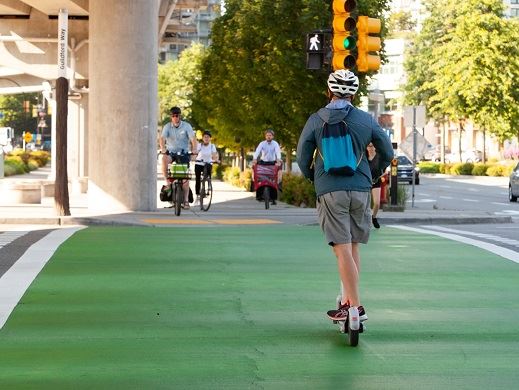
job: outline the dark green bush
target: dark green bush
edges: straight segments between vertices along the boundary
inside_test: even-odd
[[[488,174],[486,173],[489,166],[489,165],[481,163],[475,163],[472,171],[472,175],[477,176],[485,176]]]
[[[474,163],[455,163],[450,169],[450,173],[454,175],[471,175],[474,167]]]
[[[284,173],[282,180],[282,184],[281,201],[294,205],[300,206],[304,203],[308,207],[316,208],[316,195],[313,183],[303,177],[304,176],[288,173]]]

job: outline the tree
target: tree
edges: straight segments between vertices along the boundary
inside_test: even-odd
[[[519,52],[516,45],[519,37],[518,21],[503,19],[503,3],[499,0],[469,0],[462,2],[451,0],[430,0],[425,3],[430,16],[426,19],[423,29],[414,41],[406,56],[405,66],[408,76],[406,88],[406,101],[413,104],[425,104],[430,116],[440,121],[447,120],[460,122],[460,132],[463,121],[469,119],[502,140],[515,134],[513,130],[514,123],[518,123],[518,100]]]
[[[199,43],[195,43],[182,52],[178,60],[170,61],[163,65],[159,65],[158,74],[158,86],[160,113],[163,122],[169,120],[169,109],[173,106],[179,106],[182,110],[183,117],[191,121],[193,120],[192,113],[192,102],[194,87],[201,77],[201,65],[205,55],[206,51],[203,45]]]
[[[276,132],[276,137],[289,153],[294,148],[308,116],[326,103],[326,79],[329,71],[314,72],[308,71],[305,66],[305,34],[315,29],[330,27],[332,14],[329,1],[319,0],[228,0],[226,4],[226,13],[216,20],[212,28],[212,45],[202,65],[202,77],[197,86],[193,112],[200,123],[215,130],[219,141],[237,147],[251,148],[261,140],[263,131],[271,126]],[[365,1],[359,12],[377,18],[386,7],[387,0]],[[361,76],[362,92],[366,90],[366,78]]]
[[[26,94],[8,95],[4,95],[0,96],[0,110],[3,114],[3,118],[0,121],[0,127],[12,127],[15,133],[15,137],[21,137],[25,131],[35,132],[37,125],[37,120],[32,117],[32,112],[24,112],[23,102],[28,101],[34,104],[38,98],[36,93],[24,93]]]

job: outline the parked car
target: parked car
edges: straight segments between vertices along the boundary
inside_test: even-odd
[[[472,149],[466,151],[462,151],[461,156],[461,162],[468,163],[472,163],[481,162],[483,159],[483,152],[478,150]],[[460,157],[459,153],[450,153],[445,155],[445,163],[455,163],[460,162]]]
[[[519,194],[519,163],[518,163],[510,175],[509,180],[509,201],[512,202],[517,202],[517,201]]]
[[[398,181],[408,182],[409,184],[413,184],[413,164],[411,160],[405,155],[400,154],[396,156],[398,161],[397,172],[397,177]],[[420,185],[419,171],[419,167],[415,167],[415,185]]]

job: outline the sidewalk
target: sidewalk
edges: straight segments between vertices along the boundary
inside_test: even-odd
[[[88,194],[75,190],[69,194],[71,216],[61,217],[56,215],[53,197],[42,197],[41,204],[23,204],[5,203],[6,193],[14,183],[37,183],[48,180],[51,167],[45,167],[24,175],[19,175],[0,179],[0,224],[95,225],[150,226],[192,225],[285,223],[303,225],[317,224],[316,210],[309,208],[298,208],[281,202],[265,211],[263,204],[256,201],[253,194],[220,181],[214,181],[214,194],[211,209],[206,213],[200,211],[196,205],[192,205],[191,210],[183,210],[180,216],[176,217],[172,209],[164,207],[169,206],[158,199],[162,180],[157,180],[157,209],[155,211],[141,212],[110,213],[98,214],[88,209]],[[382,224],[465,224],[488,223],[513,223],[512,216],[498,216],[492,213],[457,210],[444,210],[421,206],[411,208],[409,204],[403,212],[379,211],[378,221]]]

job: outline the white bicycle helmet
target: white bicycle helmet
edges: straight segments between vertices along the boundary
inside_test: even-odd
[[[333,94],[338,97],[343,98],[349,96],[355,95],[359,87],[359,81],[357,76],[353,72],[344,69],[340,69],[330,74],[328,78],[328,87]]]

